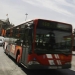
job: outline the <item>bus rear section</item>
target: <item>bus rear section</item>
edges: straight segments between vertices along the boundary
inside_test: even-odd
[[[10,36],[13,38],[9,38],[11,42],[7,44],[6,49],[7,53],[13,57],[17,60],[17,63],[21,63],[24,66],[29,69],[64,69],[71,68],[72,54],[72,25],[64,23],[53,21],[45,20],[41,19],[37,19],[35,20],[31,21],[33,22],[28,22],[16,27],[17,29],[20,28],[19,30],[22,30],[17,34],[20,34],[20,36],[16,38],[16,37],[12,36],[14,37]],[[16,33],[12,33],[15,35],[16,35]],[[28,23],[28,26],[23,26],[26,25],[27,25]],[[14,45],[14,49],[13,47]],[[12,47],[12,51],[11,49]],[[69,36],[71,37],[68,37]],[[14,40],[11,40],[12,39]]]

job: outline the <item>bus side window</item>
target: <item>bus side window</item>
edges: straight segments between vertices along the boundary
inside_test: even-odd
[[[29,45],[31,45],[32,41],[32,29],[29,29],[28,37],[29,35],[28,39],[29,41]]]
[[[10,30],[7,30],[6,34],[9,38],[10,36]]]
[[[25,29],[23,40],[24,40],[23,45],[24,43],[27,47],[28,43],[28,29]]]
[[[32,32],[30,29],[26,29],[25,32],[23,40],[24,38],[24,43],[27,47],[28,46],[31,44]]]

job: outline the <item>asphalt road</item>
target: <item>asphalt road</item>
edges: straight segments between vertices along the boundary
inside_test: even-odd
[[[72,68],[70,69],[65,69],[51,70],[28,70],[26,69],[22,66],[20,66],[20,67],[16,65],[15,61],[10,57],[7,56],[4,52],[3,48],[1,46],[0,48],[0,75],[75,75],[75,55],[73,55],[72,62]]]

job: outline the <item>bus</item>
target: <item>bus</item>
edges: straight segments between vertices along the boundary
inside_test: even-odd
[[[73,53],[75,50],[75,34],[73,34]]]
[[[21,64],[28,69],[64,69],[71,68],[72,54],[72,43],[73,45],[72,37],[73,39],[72,30],[72,25],[67,23],[64,23],[56,21],[49,20],[43,19],[32,19],[34,20],[27,21],[18,25],[13,27],[6,30],[5,38],[5,42],[3,48],[4,48],[4,52],[8,55],[14,58],[16,62],[18,65]],[[70,36],[69,38],[67,37]]]

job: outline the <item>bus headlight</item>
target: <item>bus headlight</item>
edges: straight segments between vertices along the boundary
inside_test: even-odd
[[[36,64],[41,64],[39,62],[35,61],[31,61],[27,64],[29,65]]]

